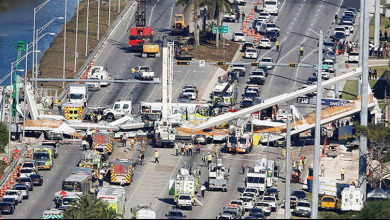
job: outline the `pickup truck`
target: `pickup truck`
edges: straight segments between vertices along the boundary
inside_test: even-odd
[[[234,12],[233,11],[233,10],[229,12],[225,12],[223,16],[223,21],[226,22],[235,22],[236,20],[236,16]]]
[[[275,196],[263,196],[262,201],[263,202],[268,202],[266,203],[270,204],[271,208],[271,211],[275,212],[277,208],[277,198],[276,200]]]
[[[21,191],[19,190],[6,190],[4,193],[3,199],[4,198],[14,198],[16,202],[16,206],[18,203],[22,203],[23,196]]]
[[[178,208],[182,209],[183,208],[189,208],[187,209],[192,210],[192,199],[190,194],[182,194],[178,196],[176,204]]]
[[[155,72],[154,72],[151,70],[153,69],[148,66],[139,66],[135,67],[135,77],[136,79],[147,80],[153,80],[155,76]]]
[[[250,74],[249,81],[252,84],[257,84],[264,85],[265,81],[265,75],[263,70],[258,68],[256,69]]]
[[[302,201],[298,201],[295,208],[295,215],[300,216],[310,216],[311,214],[311,210],[310,203],[311,202],[305,201],[300,200]]]
[[[337,207],[338,202],[338,198],[334,196],[324,195],[321,199],[321,203],[320,208],[323,209],[336,209]]]

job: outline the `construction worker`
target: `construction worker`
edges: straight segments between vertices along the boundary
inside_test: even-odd
[[[278,40],[276,40],[276,49],[278,53],[279,51],[279,47],[280,45]]]
[[[284,147],[281,151],[281,156],[282,154],[281,159],[284,160],[285,159],[286,151],[286,150]]]
[[[201,189],[202,198],[204,198],[204,196],[206,188],[204,184],[203,184],[200,189]]]
[[[193,156],[192,155],[193,144],[191,143],[190,142],[188,147],[189,149],[189,156]]]
[[[141,140],[141,152],[145,152],[145,140]]]
[[[212,156],[210,152],[209,152],[207,156],[207,166],[209,166],[209,165],[212,161]]]
[[[98,180],[100,188],[102,185],[103,187],[103,175],[100,173],[98,176]]]
[[[307,157],[304,157],[303,164],[303,172],[305,170],[305,166],[307,161],[306,158]]]
[[[296,167],[296,163],[297,162],[293,161],[292,166],[292,170],[295,171]]]
[[[299,157],[297,161],[298,166],[298,170],[301,171],[302,171],[302,161]]]
[[[341,179],[343,182],[344,178],[345,172],[344,166],[341,170]]]
[[[159,159],[158,161],[159,155],[159,153],[156,148],[154,155],[155,159],[155,163],[158,162],[159,164]]]
[[[88,143],[86,140],[83,140],[82,143],[83,151],[87,152],[85,151],[87,151],[87,147]]]
[[[56,208],[59,208],[60,207],[60,203],[61,201],[59,197],[58,196],[54,199]]]
[[[178,142],[175,142],[175,146],[176,156],[178,156],[179,150],[179,146]]]
[[[189,148],[188,144],[185,144],[184,146],[185,152],[185,156],[189,156]]]
[[[201,145],[198,143],[196,147],[196,154],[200,154]]]
[[[244,162],[242,162],[242,174],[245,175],[246,163]]]
[[[214,153],[216,157],[217,159],[218,157],[218,147],[216,144],[214,147]]]
[[[133,151],[134,149],[135,142],[134,138],[130,140],[131,147],[130,145],[131,148],[130,151]]]
[[[202,158],[203,164],[202,166],[206,166],[207,158],[206,154],[203,154]]]
[[[300,56],[303,56],[304,54],[304,49],[302,44],[300,47]]]
[[[141,152],[139,155],[139,159],[140,165],[143,165],[143,162],[145,157],[143,153]]]

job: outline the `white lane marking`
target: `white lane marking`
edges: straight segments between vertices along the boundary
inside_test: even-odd
[[[157,5],[155,4],[152,8],[150,15],[149,22],[148,21],[149,25],[147,26],[150,26],[151,21],[153,13],[154,7]]]
[[[280,8],[278,13],[280,14],[280,12],[281,12],[283,7],[285,4],[286,0],[282,3],[282,6]],[[279,16],[278,16],[274,19],[274,23],[275,23],[277,19]]]
[[[127,94],[126,94],[124,99],[121,100],[126,100],[129,95],[130,95],[134,88],[134,86],[137,84],[134,83],[130,90],[129,90]]]
[[[304,61],[306,58],[310,57],[311,54],[315,51],[317,50],[315,49],[313,50],[303,58],[300,62]],[[296,68],[295,78],[294,79],[296,79],[298,75],[299,65],[297,69]],[[295,80],[294,83],[293,89],[294,88],[296,87],[297,80]]]
[[[170,20],[169,24],[168,29],[170,29],[172,24],[171,25],[172,21],[172,16],[174,5],[173,6],[171,9],[170,17],[169,21]]]
[[[158,86],[159,85],[155,85],[153,90],[150,94],[147,100],[148,102],[155,91]],[[146,161],[146,158],[145,159]]]

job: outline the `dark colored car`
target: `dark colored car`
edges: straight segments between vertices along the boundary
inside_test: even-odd
[[[248,216],[247,216],[243,219],[265,219],[266,218],[264,214],[256,213],[255,214]]]
[[[267,195],[275,196],[276,199],[279,200],[279,194],[277,189],[275,188],[267,188],[264,194]]]
[[[250,217],[251,216],[255,214],[260,214],[264,215],[264,213],[262,209],[263,208],[252,208],[249,213]]]
[[[249,99],[245,99],[241,102],[240,106],[241,108],[245,108],[253,106],[253,101],[252,100],[248,98]]]
[[[332,51],[327,51],[324,53],[323,60],[328,59],[330,59],[334,61],[335,63],[336,59],[336,56],[334,52]]]
[[[33,183],[30,177],[20,177],[18,181],[18,183],[22,183],[26,184],[27,188],[28,186],[29,191],[32,191],[33,189]]]
[[[277,39],[277,33],[274,31],[269,31],[265,33],[264,36],[264,37],[268,38],[271,42],[275,42]]]
[[[353,15],[349,14],[346,14],[342,17],[341,22],[346,21],[352,21],[350,22],[355,23],[355,17]]]
[[[36,186],[42,186],[43,184],[43,177],[39,174],[32,174],[29,176],[32,181],[33,185]]]
[[[238,74],[240,76],[245,76],[245,71],[240,69],[236,69],[231,72],[234,72],[236,74]]]
[[[344,33],[340,32],[336,32],[332,37],[331,35],[331,39],[333,39],[335,41],[342,40],[340,39],[345,39],[345,37],[346,37]]]
[[[16,202],[15,198],[3,198],[2,202],[3,202],[11,203],[11,205],[12,203],[14,210],[17,204],[18,206],[17,200]]]
[[[15,207],[9,202],[1,202],[0,204],[0,208],[1,214],[8,213],[9,213],[13,214],[15,209]]]
[[[176,208],[173,208],[169,210],[168,214],[164,215],[168,218],[166,219],[182,219],[186,218],[185,214],[184,216],[181,210]]]
[[[323,44],[323,52],[327,51],[327,50],[331,51],[335,51],[335,47],[336,47],[334,43],[331,41],[324,41]]]
[[[355,8],[351,7],[347,7],[346,11],[351,11],[356,15],[357,14],[357,10]]]
[[[292,196],[296,196],[299,200],[303,199],[307,199],[306,194],[305,195],[304,191],[298,190],[296,190],[292,192],[291,195]]]
[[[190,96],[186,94],[181,93],[178,98],[178,101],[181,102],[190,102],[191,100]]]

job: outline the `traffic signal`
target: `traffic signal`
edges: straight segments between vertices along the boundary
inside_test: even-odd
[[[226,66],[226,61],[217,61],[217,65],[220,66]]]
[[[298,63],[289,63],[289,67],[292,68],[297,68],[299,66]]]
[[[250,65],[252,67],[260,67],[260,63],[258,62],[251,62]]]
[[[189,61],[176,61],[176,65],[185,65],[186,66],[191,64],[191,62]]]

